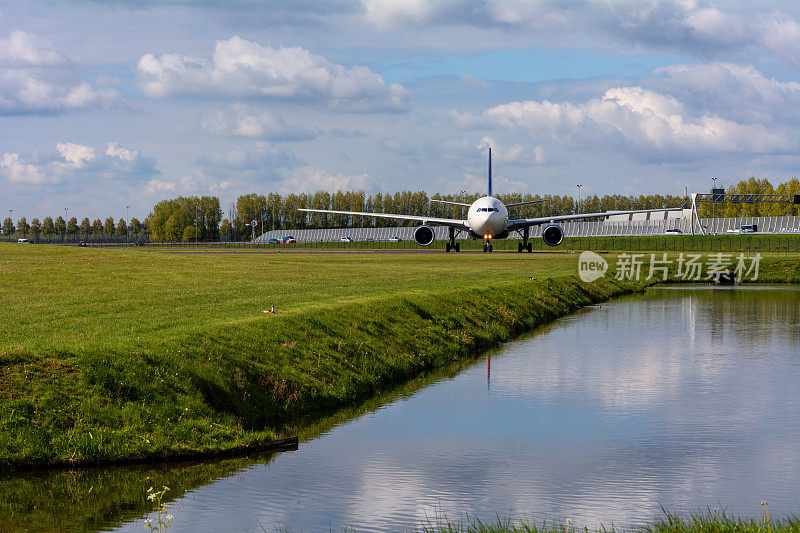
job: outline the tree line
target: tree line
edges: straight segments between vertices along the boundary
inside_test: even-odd
[[[87,241],[122,241],[126,239],[141,240],[145,238],[146,228],[137,218],[131,218],[128,224],[122,217],[115,221],[114,217],[109,217],[104,220],[84,218],[79,224],[76,216],[66,220],[61,216],[54,218],[47,216],[42,219],[34,218],[29,222],[26,217],[21,217],[15,224],[9,216],[4,219],[1,227],[5,236],[15,236],[19,238],[44,239],[50,241],[73,242],[82,240]]]
[[[251,193],[240,196],[228,206],[227,213],[223,213],[219,198],[214,196],[199,196],[179,197],[162,201],[155,205],[145,221],[108,218],[91,221],[87,217],[79,224],[75,216],[66,221],[61,217],[34,218],[30,223],[22,216],[15,225],[9,216],[2,223],[3,235],[66,240],[149,240],[154,242],[245,241],[270,230],[346,227],[387,227],[401,224],[396,220],[336,214],[298,212],[297,208],[305,208],[402,214],[461,219],[466,216],[467,207],[433,202],[439,200],[470,204],[482,195],[477,193],[439,194],[428,195],[421,191],[367,194],[363,191],[318,191],[312,194]],[[511,208],[511,217],[521,218],[619,210],[638,210],[688,206],[688,198],[672,195],[589,195],[578,201],[571,196],[508,193],[496,195],[503,203],[540,202]],[[719,217],[800,215],[800,206],[788,204],[769,204],[715,203],[699,203],[698,209],[700,217]],[[727,188],[728,194],[800,194],[800,182],[796,177],[775,187],[769,180],[752,177]]]
[[[704,202],[698,204],[698,213],[700,217],[754,217],[783,216],[789,215],[800,216],[800,205],[794,204],[738,203]],[[752,177],[741,181],[725,190],[725,194],[755,194],[800,195],[800,182],[797,178],[793,178],[774,187],[769,180]]]

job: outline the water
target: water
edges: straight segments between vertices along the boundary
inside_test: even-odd
[[[413,528],[443,515],[454,521],[475,515],[493,521],[496,516],[571,521],[576,525],[629,527],[645,523],[660,514],[660,504],[671,511],[690,512],[719,506],[734,515],[761,516],[761,501],[768,500],[772,516],[800,512],[800,287],[674,288],[664,287],[582,311],[501,348],[461,372],[403,396],[301,444],[298,451],[280,454],[267,462],[247,465],[210,483],[191,488],[170,505],[174,531],[273,531],[284,526],[296,531],[338,530],[350,525],[360,531],[381,531]],[[143,531],[141,519],[120,526],[119,531]]]

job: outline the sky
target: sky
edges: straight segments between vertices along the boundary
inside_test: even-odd
[[[240,194],[362,190],[368,193],[424,190],[430,193],[486,192],[487,146],[493,148],[494,191],[569,195],[606,194],[678,194],[708,190],[713,176],[726,186],[753,175],[778,183],[800,174],[800,2],[502,1],[457,0],[251,1],[237,2],[103,2],[81,1],[0,2],[0,216],[24,217],[146,217],[156,202],[181,195],[217,195],[225,210]]]

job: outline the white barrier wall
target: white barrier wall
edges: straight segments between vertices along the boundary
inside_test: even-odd
[[[692,225],[690,219],[672,219],[667,220],[594,221],[590,222],[568,222],[560,224],[568,237],[607,236],[633,236],[662,235],[669,229],[679,229],[685,234],[692,234]],[[253,240],[257,243],[265,243],[271,238],[279,239],[291,234],[300,242],[308,243],[321,242],[339,242],[342,237],[349,237],[355,241],[385,242],[394,237],[398,237],[404,241],[412,241],[415,227],[387,227],[383,228],[345,228],[323,229],[291,230],[286,229],[269,231]],[[781,217],[749,217],[701,219],[707,233],[725,233],[729,230],[738,228],[742,225],[756,224],[758,229],[757,233],[800,233],[800,217],[791,216]],[[437,240],[447,240],[448,230],[444,227],[433,227]],[[531,227],[530,237],[539,237],[544,226]],[[695,222],[695,234],[701,234],[699,225]],[[456,238],[467,239],[466,234],[462,232]],[[519,238],[516,232],[511,234],[511,238]]]

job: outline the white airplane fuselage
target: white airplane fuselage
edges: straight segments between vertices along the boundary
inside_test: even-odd
[[[499,200],[491,196],[486,196],[478,199],[472,203],[469,209],[467,217],[467,222],[474,238],[491,239],[503,235],[506,231],[508,223],[508,211],[505,205]]]

